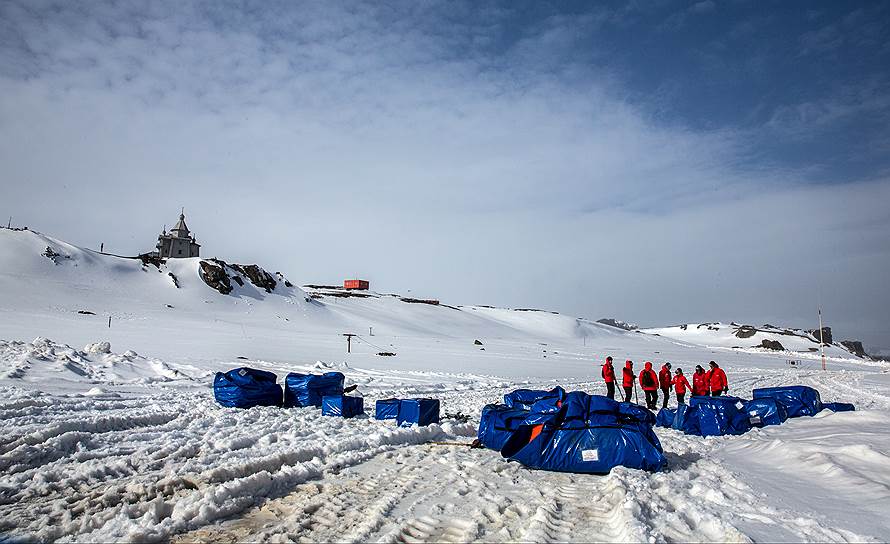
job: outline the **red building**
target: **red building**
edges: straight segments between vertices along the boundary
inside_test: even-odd
[[[343,287],[348,290],[369,290],[369,282],[365,280],[355,279],[348,279],[344,280]]]

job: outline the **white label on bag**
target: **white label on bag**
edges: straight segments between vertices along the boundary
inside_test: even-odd
[[[750,415],[749,420],[752,425],[761,423],[761,417],[759,416],[751,416]]]
[[[740,401],[735,404],[735,405],[737,408],[737,409],[741,410],[744,408],[744,404]]]
[[[582,461],[586,462],[599,461],[598,454],[598,449],[591,449],[589,450],[582,450]]]
[[[245,369],[241,369],[239,372],[239,375],[244,376],[248,373],[247,372]]]

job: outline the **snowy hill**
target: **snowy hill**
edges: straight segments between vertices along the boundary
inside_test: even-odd
[[[758,326],[717,323],[694,323],[671,327],[643,329],[644,333],[657,335],[704,347],[716,347],[755,352],[782,352],[793,358],[812,358],[820,355],[820,342],[817,336],[818,331],[806,331],[799,329],[784,328],[767,325]],[[826,328],[824,337],[826,345],[824,350],[827,357],[849,358],[858,356],[842,343],[831,341],[830,329]]]
[[[887,436],[890,402],[886,363],[861,360],[837,344],[828,347],[829,371],[821,371],[813,337],[804,331],[709,324],[636,331],[546,311],[452,305],[369,291],[348,292],[336,287],[304,286],[274,271],[215,259],[181,259],[158,263],[96,253],[36,232],[0,229],[0,533],[13,539],[51,541],[494,541],[877,541],[890,531],[884,512],[890,498],[890,440]],[[607,477],[537,472],[503,460],[497,452],[440,444],[471,441],[482,407],[518,387],[575,389],[604,394],[599,364],[606,355],[637,361],[669,362],[687,371],[714,358],[726,369],[732,393],[747,397],[753,387],[802,384],[819,388],[825,401],[856,402],[857,412],[819,414],[737,436],[702,438],[656,429],[669,461],[668,471],[654,474],[617,467]],[[210,385],[214,371],[249,366],[278,373],[339,370],[363,397],[369,413],[378,398],[432,396],[442,401],[443,423],[420,428],[398,428],[388,421],[323,417],[314,408],[229,410],[214,403]],[[778,338],[785,352],[753,347]],[[344,333],[358,334],[347,354]]]

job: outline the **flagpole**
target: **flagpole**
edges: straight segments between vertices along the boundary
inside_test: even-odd
[[[819,321],[820,339],[820,343],[822,366],[822,371],[826,370],[826,362],[824,350],[824,338],[822,320],[821,306],[818,309]]]

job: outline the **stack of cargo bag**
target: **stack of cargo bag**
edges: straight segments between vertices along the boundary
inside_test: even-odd
[[[282,389],[277,383],[277,377],[274,373],[244,367],[231,370],[225,373],[216,373],[213,385],[215,400],[224,407],[247,408],[258,406],[281,406],[282,400]]]
[[[343,395],[345,376],[339,372],[330,372],[322,375],[294,373],[289,373],[285,379],[284,396],[284,407],[322,407],[322,397]]]
[[[659,471],[666,463],[662,448],[652,428],[656,417],[646,409],[630,403],[620,403],[606,397],[578,392],[571,392],[566,395],[555,412],[544,403],[531,405],[548,408],[548,412],[537,412],[531,409],[500,450],[502,457],[517,461],[530,468],[575,473],[605,474],[617,465],[651,471]],[[480,428],[481,437],[489,434]]]
[[[787,413],[787,417],[791,418],[803,416],[812,416],[820,412],[823,408],[819,392],[811,387],[803,386],[787,386],[783,387],[778,387],[753,389],[753,399],[773,399],[784,407]]]

